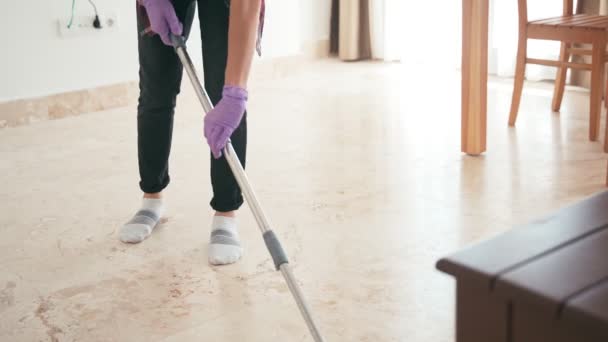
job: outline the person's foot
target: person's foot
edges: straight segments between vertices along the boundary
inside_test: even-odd
[[[213,217],[208,256],[209,263],[213,265],[223,265],[235,263],[237,261],[241,258],[243,251],[239,241],[237,226],[237,222],[235,217],[221,216],[215,216]]]
[[[141,209],[137,211],[133,218],[121,228],[119,237],[122,242],[129,243],[139,243],[148,238],[160,220],[163,213],[163,206],[161,198],[143,198]]]

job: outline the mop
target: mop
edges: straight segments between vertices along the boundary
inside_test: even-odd
[[[277,271],[282,273],[315,342],[320,342],[324,341],[314,320],[310,309],[296,281],[289,264],[287,256],[282,247],[279,240],[273,231],[258,201],[251,185],[230,141],[222,151],[245,198],[260,229],[267,248],[272,258]],[[198,98],[204,110],[205,114],[212,110],[213,106],[199,79],[185,46],[185,38],[180,36],[170,35],[172,43],[179,58],[189,77]]]

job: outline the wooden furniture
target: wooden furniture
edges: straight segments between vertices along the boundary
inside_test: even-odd
[[[461,130],[461,151],[470,155],[478,155],[486,151],[487,101],[488,41],[488,30],[489,0],[463,0],[462,57]]]
[[[437,268],[454,276],[457,280],[456,309],[456,341],[461,342],[581,342],[599,342],[608,341],[608,191],[523,227],[508,232],[440,260],[437,264]]]
[[[574,13],[577,14],[585,14],[608,15],[608,0],[575,0]],[[583,87],[590,90],[591,77],[591,73],[586,70],[571,69],[569,72],[569,77],[568,81],[572,85]],[[591,56],[589,55],[585,56],[575,55],[571,57],[571,61],[575,62],[590,63],[591,61]],[[584,44],[573,44],[573,47],[582,47],[589,48],[589,46]]]
[[[603,92],[604,68],[606,60],[606,51],[608,23],[608,16],[581,14],[573,15],[573,0],[563,0],[563,16],[532,21],[528,21],[527,10],[527,0],[518,0],[519,22],[519,37],[514,87],[512,102],[509,120],[509,125],[513,126],[516,122],[524,81],[526,64],[535,64],[558,67],[552,105],[552,111],[559,111],[564,93],[567,69],[571,68],[591,71],[589,139],[593,141],[597,140],[599,130]],[[536,39],[561,41],[560,57],[558,61],[529,58],[527,54],[527,39]],[[571,55],[591,55],[591,63],[574,63],[569,61]],[[592,49],[573,48],[572,43],[584,43],[592,45]],[[608,140],[604,146],[608,152]]]

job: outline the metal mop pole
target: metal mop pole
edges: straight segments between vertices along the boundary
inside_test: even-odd
[[[277,270],[280,270],[287,283],[290,290],[308,327],[313,338],[317,342],[322,342],[324,341],[312,316],[311,312],[295,279],[291,269],[286,255],[276,235],[272,230],[242,166],[230,142],[229,141],[223,152],[239,186],[255,218],[262,233],[266,245],[271,255]],[[176,51],[190,79],[196,93],[206,114],[214,108],[197,75],[191,60],[186,50],[184,37],[172,36],[171,39]]]

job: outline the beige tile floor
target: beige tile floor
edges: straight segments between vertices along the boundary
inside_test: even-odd
[[[434,270],[434,261],[448,253],[602,190],[606,163],[600,144],[587,142],[587,93],[569,90],[561,115],[550,113],[551,86],[542,84],[527,85],[517,129],[506,128],[511,82],[498,80],[490,84],[488,153],[476,158],[459,153],[459,79],[456,73],[392,64],[323,62],[303,66],[293,75],[268,81],[254,79],[251,94],[249,175],[292,260],[297,275],[328,341],[452,341],[454,332],[454,281]],[[209,210],[208,154],[201,138],[200,109],[187,84],[178,105],[171,167],[173,182],[167,192],[168,210],[166,221],[144,244],[129,246],[117,241],[117,229],[138,206],[134,107],[108,111],[0,130],[0,204],[0,341],[310,341],[283,279],[274,271],[251,215],[245,209],[241,217],[242,237],[247,250],[244,260],[233,267],[211,268],[206,262]]]

